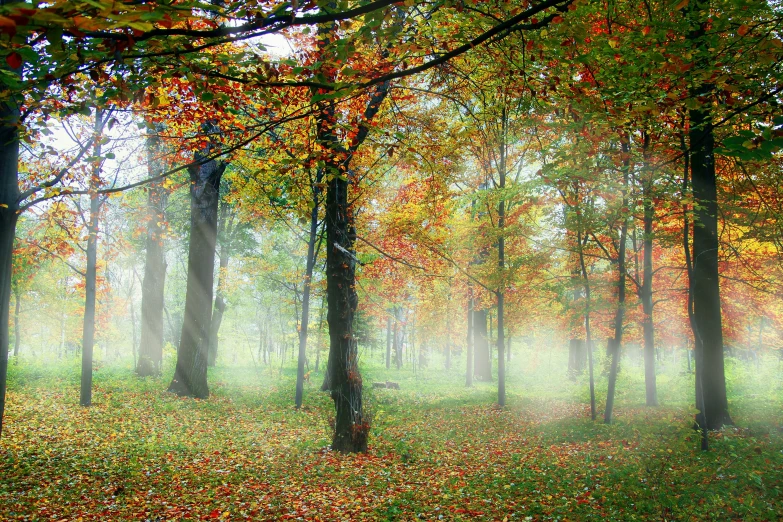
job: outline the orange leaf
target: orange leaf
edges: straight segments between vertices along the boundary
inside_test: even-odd
[[[738,32],[739,36],[744,36],[749,32],[749,28],[747,25],[743,24],[738,28],[737,34]]]
[[[4,16],[0,16],[0,32],[5,33],[12,35],[16,33],[16,22],[12,19]]]

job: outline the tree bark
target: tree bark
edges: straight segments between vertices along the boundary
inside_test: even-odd
[[[168,192],[162,181],[151,183],[148,189],[147,225],[145,251],[145,269],[142,283],[141,328],[138,363],[136,367],[137,374],[141,376],[158,375],[161,370],[164,340],[163,316],[164,312],[164,295],[166,271],[165,253],[163,247],[165,214]],[[161,149],[159,136],[150,136],[147,140],[147,150],[148,172],[151,178],[159,175],[163,170],[160,160]]]
[[[504,315],[505,297],[505,240],[504,236],[505,220],[505,201],[502,196],[498,204],[498,219],[497,224],[498,232],[498,269],[500,273],[500,284],[496,292],[497,298],[497,333],[498,369],[498,405],[501,407],[505,406],[506,399],[505,380],[505,359],[504,355],[505,347]],[[507,113],[504,105],[502,112],[502,140],[500,145],[498,170],[499,178],[498,187],[502,193],[506,186],[506,147],[507,125]]]
[[[295,398],[295,405],[297,409],[301,408],[303,397],[304,371],[308,331],[310,298],[312,278],[315,262],[315,247],[318,233],[319,185],[321,181],[320,170],[313,184],[313,207],[311,211],[310,228],[307,247],[306,270],[303,287],[302,308],[299,335],[299,344]]]
[[[190,207],[191,215],[185,307],[181,337],[177,353],[177,362],[174,376],[168,390],[178,395],[206,399],[209,395],[207,380],[208,345],[211,320],[217,228],[217,216],[220,181],[226,165],[211,159],[202,164],[189,167],[190,181]],[[203,155],[199,153],[195,154],[196,161],[201,161],[211,153],[209,145]]]
[[[21,312],[21,298],[19,289],[15,287],[14,292],[15,301],[14,324],[14,331],[15,335],[14,342],[14,357],[18,357],[19,353],[21,337],[20,310]]]
[[[585,297],[584,322],[585,336],[585,342],[587,353],[589,377],[590,407],[591,405],[591,418],[594,422],[597,416],[595,394],[593,356],[591,332],[591,289],[585,261],[582,222],[580,213],[578,224],[577,240],[579,261]]]
[[[719,283],[718,256],[719,250],[717,184],[714,155],[715,143],[712,124],[711,103],[714,86],[698,78],[690,91],[690,98],[699,103],[699,107],[689,110],[689,128],[691,180],[694,203],[693,252],[693,317],[697,335],[696,355],[697,373],[702,399],[697,406],[703,417],[707,429],[714,430],[733,423],[729,413],[725,380],[721,309]],[[688,37],[698,58],[693,74],[702,73],[711,69],[709,61],[710,52],[706,38],[709,10],[709,0],[699,0],[691,4],[690,13],[696,28],[689,33]]]
[[[225,296],[225,289],[228,265],[230,260],[236,215],[236,211],[230,203],[220,202],[217,237],[220,244],[218,279],[212,314],[209,336],[208,366],[215,367],[219,344],[218,334],[226,307]]]
[[[337,133],[337,113],[333,102],[321,103],[317,122],[317,138],[324,151],[324,177],[327,182],[325,210],[326,243],[327,315],[330,339],[329,361],[327,367],[331,393],[336,412],[332,449],[341,452],[366,452],[369,424],[364,417],[362,405],[362,381],[358,366],[357,342],[353,332],[353,321],[358,302],[355,286],[355,268],[353,211],[348,196],[349,188],[356,178],[349,168],[353,155],[369,134],[370,124],[390,90],[390,82],[384,82],[376,87],[369,99],[359,124],[346,147],[340,143]],[[324,52],[334,35],[336,28],[334,23],[320,25],[318,31],[319,47]],[[334,72],[326,72],[327,77],[333,77]],[[335,6],[331,1],[329,10]]]
[[[394,309],[393,344],[393,349],[395,357],[395,362],[397,370],[401,369],[403,362],[402,333],[401,329],[402,317],[402,306],[395,306]]]
[[[642,302],[644,316],[643,321],[644,355],[646,406],[658,406],[655,367],[655,356],[652,283],[653,277],[652,257],[653,241],[653,228],[654,210],[652,196],[652,178],[644,182],[643,191],[643,224],[644,228],[643,247],[643,278],[640,295]]]
[[[473,382],[474,366],[474,320],[473,322],[474,314],[474,303],[472,295],[468,297],[467,310],[467,350],[466,387],[471,387]]]
[[[621,151],[625,154],[623,176],[623,193],[621,215],[622,220],[620,229],[617,266],[618,272],[618,297],[614,328],[614,338],[609,343],[611,354],[611,366],[608,381],[607,399],[605,408],[604,423],[611,424],[613,411],[617,373],[623,334],[623,324],[625,308],[626,287],[626,249],[628,222],[626,211],[628,207],[628,190],[630,163],[628,156],[630,152],[630,147],[627,140],[622,143]]]
[[[18,217],[20,192],[18,182],[19,139],[18,132],[19,112],[17,100],[6,91],[0,99],[5,100],[0,103],[0,437],[2,433],[6,393],[9,344],[10,299],[12,278],[12,261],[15,233]]]
[[[390,369],[391,357],[391,342],[392,320],[390,316],[387,316],[386,339],[386,355],[385,360],[386,370]]]
[[[82,359],[81,372],[80,406],[90,406],[92,397],[91,392],[93,368],[93,358],[95,326],[97,265],[97,250],[99,226],[99,215],[103,201],[101,196],[97,192],[100,186],[101,164],[99,159],[92,172],[89,185],[90,207],[86,256],[87,262],[85,277],[85,307],[83,321]],[[99,158],[101,154],[101,139],[104,123],[104,115],[102,109],[96,109],[94,129],[95,141],[93,156]]]
[[[474,357],[474,376],[477,380],[484,381],[492,381],[490,357],[489,342],[487,328],[488,313],[486,309],[484,310],[473,311]]]
[[[362,401],[362,380],[358,369],[357,344],[353,331],[353,320],[358,302],[355,286],[355,262],[351,254],[353,245],[351,209],[348,200],[349,181],[346,174],[334,165],[327,187],[326,206],[327,238],[327,292],[328,308],[327,319],[330,337],[330,352],[331,396],[335,405],[336,413],[332,449],[342,452],[366,452],[369,426],[363,416]]]
[[[96,285],[97,267],[97,246],[98,224],[98,214],[100,210],[100,200],[97,194],[91,193],[90,215],[87,248],[87,263],[85,279],[85,306],[83,326],[82,357],[80,399],[81,406],[91,406],[91,388],[92,382],[95,321]]]

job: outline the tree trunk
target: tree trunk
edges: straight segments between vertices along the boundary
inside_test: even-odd
[[[586,359],[586,344],[584,339],[569,339],[569,351],[568,374],[574,379],[583,372]]]
[[[653,238],[653,226],[654,210],[652,196],[652,179],[643,186],[643,219],[644,231],[643,246],[644,250],[643,257],[643,280],[641,290],[641,297],[644,315],[643,320],[644,354],[646,400],[646,406],[658,406],[655,369],[655,357],[652,284],[653,274],[652,260]]]
[[[393,331],[393,348],[395,356],[395,362],[397,370],[401,369],[403,362],[402,333],[401,329],[402,317],[402,306],[394,306],[394,315],[395,317]]]
[[[452,366],[452,354],[450,338],[446,340],[445,349],[445,369],[449,370]]]
[[[217,228],[217,216],[220,181],[226,165],[211,159],[203,164],[189,167],[190,181],[190,207],[191,215],[185,307],[182,330],[178,349],[175,373],[168,390],[178,395],[206,399],[209,395],[207,380],[208,343],[211,320]],[[209,145],[203,155],[197,153],[194,158],[199,162],[212,153]]]
[[[473,382],[474,366],[474,309],[474,302],[472,296],[469,296],[467,306],[467,350],[466,387],[471,387]]]
[[[505,382],[505,359],[504,355],[505,347],[504,315],[505,297],[505,240],[504,236],[505,220],[505,200],[501,197],[498,206],[498,218],[497,222],[498,234],[498,267],[501,283],[496,291],[497,299],[497,333],[498,369],[498,405],[501,407],[505,406],[506,399]],[[500,145],[498,170],[499,178],[498,188],[502,193],[506,186],[506,146],[507,124],[507,113],[504,105],[502,112],[502,141]]]
[[[20,292],[17,287],[14,291],[15,302],[14,323],[14,330],[15,334],[14,343],[14,357],[18,357],[19,353],[20,344],[21,338],[21,326],[20,321],[21,301]]]
[[[87,247],[86,253],[87,261],[85,276],[85,306],[83,322],[82,358],[81,375],[80,402],[81,406],[91,406],[91,393],[93,366],[93,358],[95,326],[97,265],[97,249],[99,222],[99,215],[102,204],[102,198],[97,192],[100,186],[101,165],[99,162],[92,171],[90,181],[90,206]],[[103,110],[96,109],[94,127],[95,141],[93,156],[99,158],[101,154],[101,138],[104,122]]]
[[[209,336],[208,366],[215,367],[219,342],[218,335],[226,305],[224,296],[228,266],[231,252],[234,222],[236,217],[236,210],[228,203],[223,201],[220,205],[220,215],[218,221],[218,230],[217,235],[220,245],[218,279],[210,327]]]
[[[0,102],[0,437],[2,432],[6,392],[9,344],[10,295],[11,293],[13,249],[19,204],[18,168],[19,150],[18,129],[19,111],[17,101],[6,91],[0,99],[5,100]]]
[[[80,405],[85,406],[91,406],[91,389],[92,381],[96,299],[97,253],[98,215],[100,208],[100,200],[98,194],[92,193],[91,197],[89,227],[87,247],[87,265],[85,279],[85,306],[83,324],[82,359],[81,374]]]
[[[141,334],[139,348],[139,357],[136,371],[139,376],[158,375],[161,370],[164,340],[163,316],[164,312],[164,295],[166,271],[165,253],[163,247],[165,214],[168,192],[162,181],[151,183],[148,189],[148,207],[144,274],[142,284],[141,321]],[[148,170],[150,177],[158,176],[163,170],[160,158],[161,151],[160,140],[156,135],[147,138],[147,152]]]
[[[132,357],[133,355],[134,368],[137,367],[137,355],[136,348],[138,340],[137,338],[136,321],[136,317],[134,304],[131,296],[129,296],[129,310],[131,318],[132,344]]]
[[[611,423],[614,403],[616,380],[623,334],[623,322],[625,309],[626,285],[626,249],[628,222],[626,211],[628,207],[628,187],[630,171],[630,160],[628,156],[630,152],[630,146],[628,141],[624,141],[621,149],[625,155],[623,175],[623,193],[621,213],[622,219],[619,238],[617,267],[618,271],[618,297],[614,328],[614,338],[610,340],[611,356],[611,366],[608,381],[607,399],[605,409],[604,422],[607,424]]]
[[[353,320],[358,301],[355,289],[355,261],[351,254],[353,245],[351,209],[348,200],[349,183],[345,173],[340,173],[334,165],[330,173],[331,179],[327,186],[326,210],[327,248],[327,288],[328,310],[327,317],[330,339],[330,352],[331,396],[336,407],[335,428],[332,444],[334,450],[342,452],[366,452],[369,427],[363,416],[362,401],[362,380],[358,369],[357,342],[353,332]]]
[[[488,313],[486,309],[484,310],[473,311],[474,357],[474,376],[477,380],[484,381],[492,381],[489,344],[487,329],[487,321]]]
[[[65,288],[63,285],[63,293],[62,297],[60,314],[59,315],[60,319],[59,323],[60,331],[60,341],[59,348],[58,357],[67,356],[66,341],[66,294]],[[67,282],[63,280],[62,283],[64,286]]]
[[[328,370],[331,394],[336,412],[332,449],[341,452],[366,452],[369,424],[364,417],[362,406],[362,381],[358,366],[357,342],[353,332],[353,321],[358,302],[355,286],[355,255],[352,250],[355,237],[352,208],[347,194],[355,176],[349,169],[353,155],[368,135],[371,123],[390,90],[390,82],[384,82],[376,87],[369,99],[359,126],[351,136],[347,147],[341,146],[337,133],[338,122],[335,105],[331,102],[321,103],[317,123],[317,139],[324,151],[324,177],[328,180],[325,207],[327,300],[328,304],[327,321],[329,326],[330,344]],[[319,47],[323,50],[335,36],[336,26],[333,22],[318,27]],[[335,67],[325,73],[333,79]],[[328,63],[330,56],[324,56],[323,61]],[[335,6],[330,1],[327,11]]]
[[[693,310],[694,326],[698,331],[696,353],[697,374],[703,402],[697,405],[703,416],[707,429],[716,430],[733,422],[729,414],[725,378],[718,262],[719,251],[717,185],[714,155],[714,138],[712,124],[711,103],[714,86],[698,78],[690,91],[690,98],[699,103],[699,107],[689,110],[690,124],[689,128],[691,179],[694,204],[693,251]],[[698,0],[690,6],[691,24],[697,26],[688,36],[698,58],[693,72],[695,76],[711,70],[709,45],[706,36],[709,12],[709,0]]]
[[[386,356],[385,360],[386,370],[390,369],[391,357],[391,344],[392,320],[390,316],[387,316],[386,339]]]
[[[305,277],[303,287],[302,308],[302,312],[299,334],[299,344],[295,398],[295,405],[298,410],[301,407],[303,398],[304,370],[308,332],[310,298],[312,278],[315,262],[315,246],[317,238],[318,226],[319,191],[318,187],[321,181],[320,171],[313,185],[313,207],[311,211],[311,218],[307,252]]]
[[[584,323],[585,333],[585,344],[587,351],[589,378],[590,406],[591,406],[591,419],[595,422],[597,413],[596,408],[594,377],[594,371],[590,316],[591,306],[591,289],[588,274],[586,267],[584,252],[584,244],[582,238],[582,223],[580,214],[579,220],[577,240],[579,260],[585,297]]]

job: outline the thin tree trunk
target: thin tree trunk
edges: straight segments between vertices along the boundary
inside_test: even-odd
[[[166,271],[165,253],[163,247],[165,214],[168,192],[162,181],[150,184],[148,191],[147,223],[144,274],[142,283],[141,328],[138,362],[136,366],[136,373],[141,376],[158,375],[161,370],[164,340],[163,316],[164,312],[164,295]],[[162,173],[160,138],[155,135],[147,138],[147,151],[148,171],[151,178]]]
[[[391,342],[392,320],[390,316],[387,316],[386,339],[386,355],[385,359],[386,369],[390,369],[391,357]]]
[[[83,322],[82,358],[81,375],[80,402],[81,406],[90,406],[92,398],[91,392],[93,372],[93,358],[95,327],[97,263],[97,249],[99,226],[99,215],[102,204],[102,198],[97,192],[100,185],[101,166],[99,162],[94,168],[91,174],[89,195],[90,199],[90,206],[87,247],[86,253],[87,261],[85,276],[85,306]],[[95,141],[93,156],[99,158],[101,154],[101,141],[100,137],[103,130],[104,118],[102,109],[96,109],[94,127]]]
[[[221,202],[217,236],[220,244],[218,279],[210,327],[209,341],[208,366],[215,367],[219,343],[218,333],[221,325],[226,306],[225,297],[224,298],[228,264],[229,264],[236,216],[236,211],[228,202]]]
[[[132,298],[129,298],[129,309],[131,317],[132,343],[132,353],[134,364],[134,368],[137,367],[137,356],[136,347],[138,342],[136,328],[136,320],[135,309],[134,304]]]
[[[319,186],[321,177],[319,172],[313,185],[313,207],[311,211],[311,218],[307,252],[305,277],[303,286],[302,309],[302,313],[299,334],[299,344],[296,387],[295,398],[295,405],[298,410],[301,407],[303,398],[304,370],[308,332],[309,312],[312,277],[315,263],[315,246],[317,238],[318,228],[318,212]]]
[[[189,167],[191,183],[190,188],[190,202],[191,220],[185,307],[181,337],[177,353],[177,362],[174,376],[168,390],[178,395],[206,399],[209,395],[207,379],[208,339],[211,319],[217,225],[217,216],[220,181],[226,165],[211,159],[203,164]],[[209,145],[203,154],[197,153],[195,157],[198,162],[211,154]]]
[[[652,262],[654,209],[652,195],[652,177],[650,173],[649,179],[643,182],[643,224],[644,228],[643,247],[643,279],[641,289],[641,297],[644,315],[643,320],[644,354],[646,406],[658,406],[656,383],[655,363],[654,325],[653,320],[653,294],[652,290],[653,270]],[[645,165],[647,165],[646,157],[649,144],[649,135],[645,133],[644,141]]]
[[[610,340],[611,354],[611,367],[608,380],[607,398],[604,417],[604,423],[609,424],[612,420],[617,375],[623,332],[623,323],[625,308],[626,264],[625,260],[628,223],[626,212],[628,205],[628,190],[630,163],[628,156],[630,149],[629,143],[625,140],[621,149],[626,156],[623,177],[622,220],[619,239],[618,252],[618,297],[614,328],[614,338]]]
[[[586,267],[584,252],[584,244],[582,238],[582,224],[580,216],[577,238],[579,260],[585,296],[585,305],[584,318],[585,338],[587,353],[589,376],[589,384],[591,415],[591,419],[595,421],[597,416],[596,407],[594,377],[594,371],[590,316],[591,306],[591,289],[588,274]]]
[[[397,370],[401,369],[403,363],[402,330],[401,324],[402,324],[402,306],[394,306],[394,312],[393,343],[393,348],[395,356],[395,362]]]
[[[14,323],[14,330],[15,334],[14,343],[14,357],[18,357],[19,353],[21,338],[21,326],[20,322],[21,300],[20,292],[18,288],[15,288],[14,291],[15,302]]]
[[[100,200],[97,194],[91,193],[90,215],[87,248],[87,265],[85,279],[85,306],[83,324],[82,359],[81,375],[80,404],[84,406],[91,406],[91,392],[93,365],[93,357],[95,326],[96,296],[97,253],[98,217],[100,209]]]
[[[466,387],[471,387],[473,382],[474,366],[473,367],[474,361],[474,326],[473,322],[474,316],[474,302],[471,294],[468,299],[467,308],[467,350]]]
[[[505,201],[502,196],[498,206],[498,219],[497,223],[498,233],[498,265],[501,283],[496,292],[497,298],[497,332],[498,368],[498,405],[501,407],[505,406],[506,399],[505,380],[505,359],[504,355],[505,347],[504,315],[505,297],[505,240],[504,236],[505,220]],[[502,110],[502,140],[499,157],[499,180],[498,187],[502,194],[506,185],[506,146],[507,124],[507,115],[505,105]]]
[[[487,329],[488,313],[486,309],[473,312],[474,356],[474,377],[481,381],[492,381],[490,358],[489,342]]]
[[[59,351],[58,356],[61,357],[67,355],[66,348],[66,304],[66,300],[65,289],[63,286],[63,295],[61,303],[60,318],[59,324],[60,328],[60,340]],[[63,285],[67,284],[64,280]]]

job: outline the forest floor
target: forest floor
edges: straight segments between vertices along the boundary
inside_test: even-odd
[[[164,391],[167,379],[137,379],[129,365],[102,366],[95,374],[94,406],[78,407],[78,360],[49,366],[26,361],[11,364],[6,423],[0,445],[0,520],[476,520],[780,520],[783,515],[783,369],[771,358],[759,369],[728,363],[732,414],[737,425],[712,434],[710,452],[699,451],[699,436],[690,429],[693,415],[687,399],[693,377],[674,364],[658,376],[662,407],[644,407],[641,369],[630,364],[622,368],[614,424],[591,421],[585,379],[567,380],[559,356],[553,368],[550,353],[549,372],[536,356],[511,363],[508,408],[497,409],[494,383],[479,383],[466,391],[459,369],[422,372],[387,370],[365,364],[366,402],[373,424],[368,455],[339,455],[328,450],[332,404],[315,382],[307,386],[303,411],[293,410],[293,362],[279,368],[218,368],[210,372],[212,395],[207,401],[180,399]],[[388,379],[399,381],[402,390],[370,390],[369,382]],[[599,407],[605,390],[605,378],[598,377]]]

